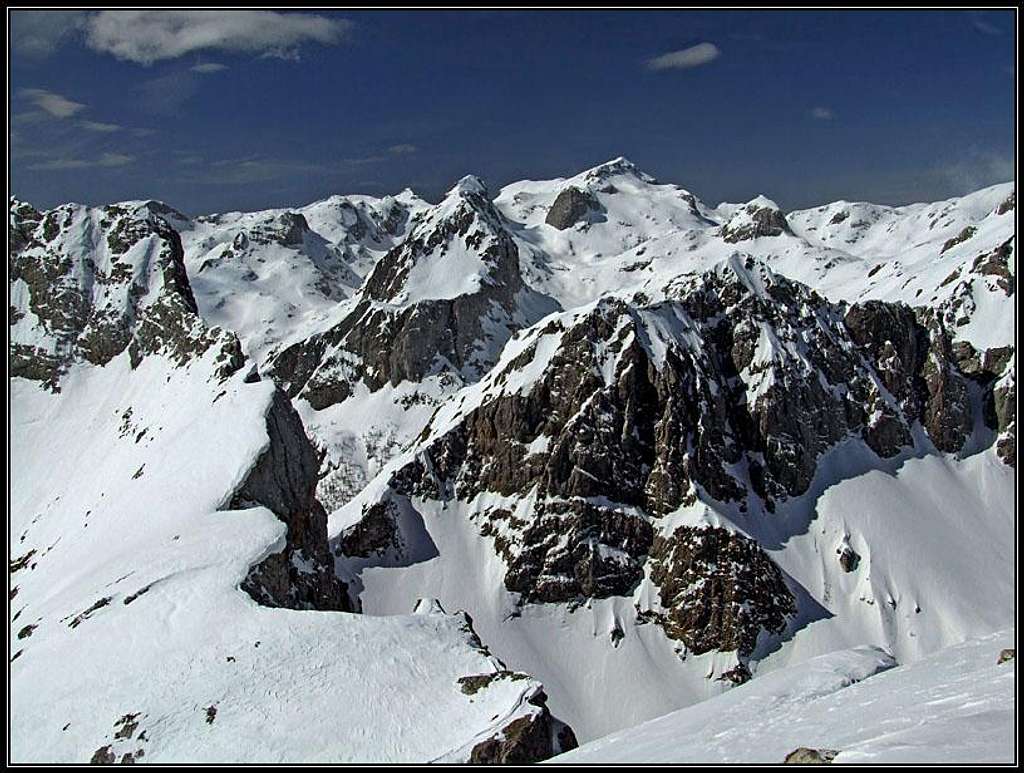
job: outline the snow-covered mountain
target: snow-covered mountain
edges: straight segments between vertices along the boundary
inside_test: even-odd
[[[837,761],[915,760],[924,740],[878,741],[906,731],[911,699],[879,699],[877,728],[840,732],[866,722],[855,706],[892,690],[938,697],[974,676],[964,662],[1012,639],[1015,610],[1015,194],[1012,182],[944,202],[897,207],[845,202],[785,214],[768,196],[714,207],[619,158],[566,179],[512,183],[493,196],[479,178],[463,177],[437,205],[406,191],[394,197],[336,196],[295,209],[191,217],[155,200],[41,211],[12,198],[9,216],[11,428],[11,606],[12,758],[19,761],[539,761],[585,742],[575,760],[678,760],[770,761],[800,746],[838,753]],[[984,743],[956,746],[958,758],[1003,759],[1012,663],[973,698],[919,716],[969,728],[976,705],[993,711]],[[684,741],[710,715],[754,728],[743,744]],[[835,729],[800,738],[796,730],[834,706]]]

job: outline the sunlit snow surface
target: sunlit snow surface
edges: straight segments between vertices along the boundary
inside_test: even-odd
[[[270,383],[243,384],[241,374],[215,388],[208,357],[182,370],[152,356],[132,372],[125,353],[103,368],[76,367],[55,396],[20,378],[12,381],[11,561],[35,551],[12,576],[11,679],[11,756],[14,761],[87,762],[100,747],[111,746],[114,755],[145,753],[139,762],[424,761],[440,758],[466,759],[473,744],[516,717],[537,710],[524,701],[537,682],[500,680],[471,699],[459,689],[458,677],[496,671],[496,662],[473,647],[456,616],[411,614],[413,603],[391,618],[260,607],[238,587],[251,565],[282,546],[285,526],[267,509],[220,511],[268,441],[263,419],[270,402]],[[133,737],[117,738],[125,715],[137,715]]]
[[[600,739],[550,760],[555,763],[779,763],[798,747],[838,751],[834,764],[893,763],[1009,763],[1015,760],[1015,660],[996,664],[1001,648],[1013,646],[1013,632],[1004,631],[966,641],[909,664],[895,667],[892,657],[878,649],[864,647],[827,654],[756,679],[708,701]]]

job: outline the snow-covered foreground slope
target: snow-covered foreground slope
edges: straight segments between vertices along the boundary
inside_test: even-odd
[[[11,751],[13,760],[82,762],[131,755],[138,761],[428,761],[442,756],[465,762],[475,746],[518,718],[542,713],[536,680],[499,678],[469,697],[457,679],[502,669],[481,647],[461,617],[433,611],[382,618],[324,611],[261,607],[240,588],[252,566],[284,546],[286,526],[268,508],[224,509],[269,442],[263,416],[271,409],[272,384],[245,384],[239,376],[213,388],[203,379],[204,361],[182,370],[150,357],[133,373],[125,356],[102,368],[78,367],[70,373],[59,396],[19,379],[12,381],[12,578]]]
[[[602,763],[779,763],[799,747],[837,752],[833,764],[1009,763],[1015,761],[1015,659],[997,664],[1000,651],[1015,641],[1011,630],[968,640],[906,665],[899,665],[884,651],[866,647],[830,653],[757,679],[703,703],[591,742],[553,759],[553,763],[587,764]]]

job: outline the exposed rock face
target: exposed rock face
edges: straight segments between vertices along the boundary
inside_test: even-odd
[[[373,504],[364,513],[359,523],[342,535],[338,547],[344,555],[364,558],[374,554],[381,555],[392,549],[401,550],[401,539],[397,525],[394,502],[388,500]]]
[[[700,499],[735,503],[740,511],[763,517],[781,501],[807,492],[823,454],[845,438],[860,438],[880,456],[889,456],[914,443],[910,427],[920,421],[940,449],[958,451],[974,426],[968,390],[949,337],[939,320],[901,305],[872,302],[849,307],[835,305],[753,261],[734,260],[707,274],[682,278],[667,290],[670,300],[644,306],[610,299],[556,318],[519,345],[519,354],[498,365],[483,381],[483,397],[435,432],[428,426],[421,449],[391,478],[391,497],[470,503],[484,491],[510,498],[508,506],[484,508],[472,516],[506,564],[505,585],[526,603],[567,602],[631,594],[648,572],[660,595],[660,608],[637,611],[697,654],[713,650],[750,653],[760,632],[780,633],[795,610],[794,598],[778,568],[753,540],[719,527],[659,530],[658,518]],[[395,527],[383,505],[367,508],[365,534],[390,535]],[[858,563],[852,551],[840,560],[851,572]],[[535,375],[519,386],[526,368]]]
[[[729,243],[736,243],[762,237],[772,237],[792,233],[785,216],[775,203],[764,197],[758,197],[740,208],[721,229],[722,238]]]
[[[12,197],[9,207],[9,255],[17,254],[32,242],[33,234],[44,216],[27,202],[22,202]]]
[[[1000,434],[997,440],[997,452],[1001,459],[1009,465],[1015,468],[1016,456],[1016,391],[1014,362],[1012,359],[1006,368],[1003,376],[993,385],[992,392],[993,409],[996,417],[996,425]]]
[[[560,192],[554,201],[545,219],[547,224],[560,230],[564,230],[584,221],[590,213],[601,210],[601,205],[593,195],[574,186],[570,186]]]
[[[844,320],[853,341],[865,351],[886,389],[897,401],[899,410],[910,420],[920,420],[938,449],[949,453],[959,450],[971,432],[973,422],[966,381],[957,364],[950,335],[940,319],[926,310],[913,311],[904,305],[870,301],[850,308]],[[890,448],[889,437],[896,435],[889,426],[880,433],[879,444]]]
[[[237,337],[218,328],[207,328],[200,318],[185,269],[180,238],[154,205],[132,206],[111,205],[98,210],[68,204],[41,215],[23,203],[11,203],[12,247],[10,262],[13,309],[11,335],[11,375],[40,381],[55,390],[64,371],[75,360],[103,366],[128,348],[134,368],[145,356],[159,353],[181,365],[217,346],[220,378],[225,378],[242,366],[243,359]]]
[[[796,612],[795,599],[787,587],[779,569],[754,541],[721,528],[702,528],[680,527],[669,537],[656,539],[652,551],[652,579],[660,588],[661,603],[666,612],[657,619],[670,637],[684,642],[695,655],[710,651],[736,651],[742,656],[753,651],[760,630],[779,634],[785,627],[787,618]]]
[[[274,221],[264,224],[257,228],[249,235],[249,239],[259,244],[266,244],[275,242],[289,247],[302,247],[305,236],[311,231],[303,214],[291,212],[285,212]]]
[[[968,240],[974,236],[977,230],[974,226],[967,226],[956,236],[951,238],[945,242],[940,252],[943,253],[956,246]]]
[[[284,550],[271,555],[252,568],[242,587],[256,600],[265,605],[298,609],[316,609],[353,611],[345,584],[336,577],[327,539],[327,515],[314,495],[320,460],[305,433],[300,419],[283,393],[276,391],[266,418],[269,445],[231,498],[229,509],[240,509],[260,505],[268,508],[288,526]]]
[[[405,241],[384,256],[367,279],[358,305],[343,321],[330,330],[285,349],[273,362],[271,374],[291,396],[303,396],[318,410],[346,399],[360,380],[374,391],[387,384],[421,380],[428,375],[448,371],[465,380],[476,380],[492,364],[500,348],[515,329],[533,321],[536,313],[553,309],[554,304],[539,297],[527,305],[536,311],[523,311],[524,300],[537,295],[524,286],[519,269],[518,248],[479,181],[469,177],[459,183],[446,200],[415,226]],[[439,265],[438,271],[450,271],[443,262],[451,252],[470,251],[478,261],[479,279],[466,285],[466,291],[426,297],[419,293],[413,274],[417,267]]]
[[[1010,661],[1015,659],[1015,649],[1013,648],[1002,649],[997,659],[997,665]]]
[[[799,747],[787,755],[784,761],[785,764],[827,764],[832,762],[839,753],[839,750],[821,749],[816,749],[805,747]]]
[[[859,554],[848,544],[843,544],[837,551],[839,563],[844,571],[848,573],[855,571],[859,565],[861,558]]]
[[[531,704],[542,707],[541,711],[514,720],[503,728],[498,734],[479,743],[472,750],[468,763],[473,764],[524,764],[542,761],[555,755],[575,749],[579,744],[570,726],[553,719],[545,704],[546,696],[541,692],[529,699]]]

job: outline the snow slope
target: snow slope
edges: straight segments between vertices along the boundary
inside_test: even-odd
[[[1013,343],[1011,306],[992,280],[977,276],[969,288],[972,261],[1015,237],[1013,200],[1014,183],[1004,183],[944,202],[896,207],[840,202],[784,215],[792,232],[731,241],[723,238],[722,226],[739,229],[751,222],[746,210],[778,207],[763,195],[741,205],[724,204],[712,209],[676,185],[659,184],[621,158],[570,178],[509,184],[499,194],[494,204],[512,221],[524,255],[524,272],[532,286],[556,298],[566,310],[609,294],[626,298],[639,290],[653,297],[676,275],[703,271],[738,252],[769,260],[776,271],[813,287],[831,299],[852,302],[871,298],[939,307],[953,303],[958,295],[969,295],[975,308],[955,316],[959,336],[981,350]],[[546,224],[543,219],[559,193],[571,185],[590,192],[600,204],[602,214],[562,231]],[[973,235],[946,248],[946,243],[967,232]]]
[[[292,210],[271,210],[249,213],[232,212],[177,221],[196,299],[205,320],[237,332],[247,352],[261,364],[282,346],[340,319],[350,307],[347,302],[382,255],[403,239],[413,218],[429,205],[407,190],[395,197],[335,196]]]
[[[513,719],[540,710],[525,701],[540,686],[535,680],[497,680],[470,699],[458,686],[458,677],[496,672],[500,664],[479,648],[460,616],[439,613],[411,615],[413,605],[386,619],[336,612],[262,608],[238,588],[250,566],[281,547],[286,526],[267,509],[225,510],[226,502],[268,442],[263,420],[274,387],[267,382],[248,384],[239,375],[216,387],[205,379],[212,363],[203,360],[181,369],[153,356],[132,371],[124,355],[103,368],[76,366],[56,396],[18,378],[12,382],[12,577],[11,751],[14,761],[86,762],[99,750],[157,761],[426,761],[447,755],[464,761],[473,745]]]
[[[894,659],[882,650],[866,647],[830,653],[756,679],[708,701],[600,739],[552,759],[551,763],[578,764],[780,763],[798,747],[838,751],[834,764],[909,764],[1008,763],[1015,761],[1015,660],[997,665],[998,653],[1014,641],[1013,631],[1003,631],[963,642],[907,665],[896,666]]]

